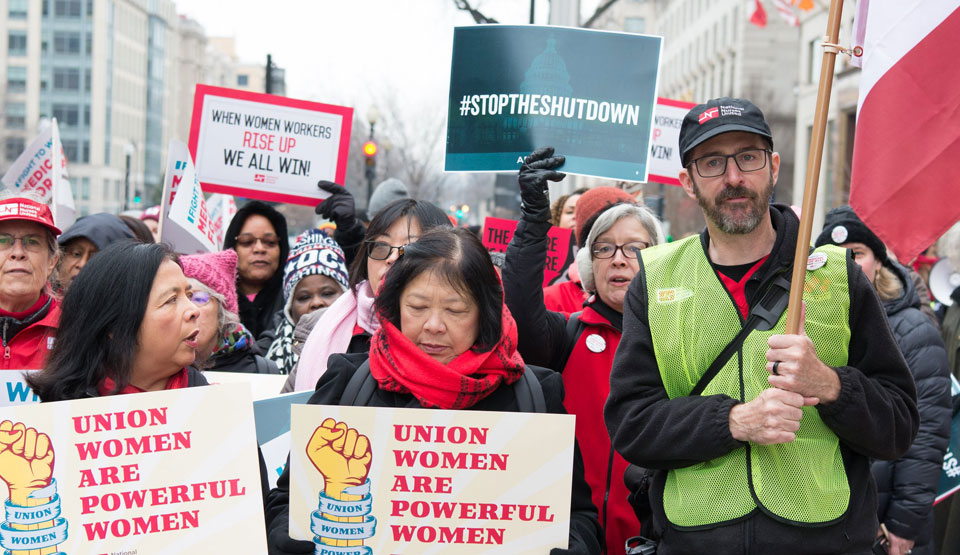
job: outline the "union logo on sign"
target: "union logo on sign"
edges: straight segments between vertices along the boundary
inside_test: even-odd
[[[265,180],[265,175],[263,174],[255,174],[254,179],[255,182],[263,183]]]
[[[698,120],[701,125],[710,120],[719,116],[719,108],[712,108],[705,111],[700,114]]]

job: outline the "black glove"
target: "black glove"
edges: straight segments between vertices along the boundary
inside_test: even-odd
[[[542,220],[550,220],[550,207],[548,181],[558,182],[565,178],[565,174],[554,170],[565,162],[565,156],[553,156],[554,151],[553,147],[544,147],[534,151],[524,159],[524,163],[519,170],[518,181],[520,187],[522,204],[521,209],[524,213]]]
[[[342,228],[345,229],[352,227],[356,222],[355,207],[355,201],[353,195],[344,187],[332,182],[322,180],[318,182],[318,188],[331,194],[315,207],[315,213],[331,221],[337,225],[338,229]]]

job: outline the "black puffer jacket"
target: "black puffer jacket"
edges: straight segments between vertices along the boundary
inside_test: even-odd
[[[905,268],[894,262],[890,268],[898,277],[904,290],[900,298],[884,302],[884,307],[892,330],[916,383],[920,418],[920,427],[913,444],[904,456],[894,461],[874,461],[872,467],[878,490],[878,517],[894,535],[917,541],[912,551],[913,555],[933,554],[933,501],[937,491],[944,453],[949,443],[952,409],[950,393],[949,365],[939,330],[920,310],[920,301],[916,289]]]

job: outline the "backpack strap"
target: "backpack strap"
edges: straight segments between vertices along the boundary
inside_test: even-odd
[[[377,383],[370,370],[369,360],[367,360],[359,367],[358,367],[348,382],[340,399],[339,405],[350,406],[366,406],[367,402],[372,398],[377,386]]]
[[[518,406],[518,412],[541,413],[546,413],[545,399],[541,385],[532,369],[528,366],[525,368],[520,380],[514,383],[513,387]]]
[[[559,360],[560,364],[564,365],[570,357],[585,327],[580,318],[582,310],[571,314],[568,318],[565,329],[565,343],[563,355]],[[563,372],[563,366],[554,370],[559,372]]]
[[[739,350],[748,335],[755,330],[768,331],[774,327],[788,304],[790,287],[790,282],[781,272],[768,287],[760,301],[751,311],[749,317],[741,330],[721,352],[702,376],[688,395],[693,396],[700,395],[706,387],[719,372],[735,352]]]

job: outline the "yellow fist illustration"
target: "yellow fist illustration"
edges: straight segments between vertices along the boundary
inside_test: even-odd
[[[325,479],[325,495],[339,500],[354,496],[346,496],[341,493],[346,488],[363,484],[367,477],[372,459],[372,452],[369,439],[344,423],[327,417],[314,432],[307,446],[307,456]]]
[[[0,425],[0,477],[10,489],[10,499],[14,504],[25,505],[26,498],[32,492],[50,485],[54,466],[54,453],[52,444],[47,434],[39,433],[33,428],[28,428],[22,423],[14,423],[6,419]]]

